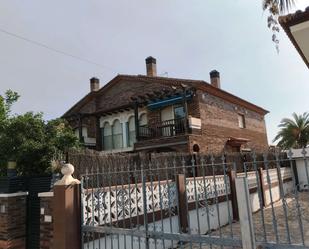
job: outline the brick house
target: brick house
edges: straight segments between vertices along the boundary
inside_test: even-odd
[[[149,56],[146,60],[147,75],[118,75],[100,89],[99,79],[95,78],[90,79],[90,92],[63,115],[69,122],[79,137],[88,147],[109,152],[128,152],[132,151],[155,152],[165,152],[172,151],[183,152],[220,153],[224,151],[229,152],[238,152],[242,150],[249,150],[262,151],[268,148],[266,129],[264,117],[268,112],[264,109],[229,93],[221,89],[219,71],[210,71],[210,84],[204,81],[181,79],[165,77],[158,77],[156,73],[156,59]]]

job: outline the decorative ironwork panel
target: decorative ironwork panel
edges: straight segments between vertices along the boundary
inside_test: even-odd
[[[187,196],[188,202],[195,202],[197,197],[198,201],[208,199],[215,198],[220,196],[224,196],[228,194],[230,194],[230,186],[229,179],[227,176],[221,175],[214,176],[216,177],[210,176],[202,177],[188,178],[186,182],[186,186]]]
[[[142,184],[130,184],[132,185],[116,186],[94,189],[87,189],[83,190],[83,207],[84,224],[96,226],[101,225],[106,225],[132,218],[138,216],[143,215],[144,213],[143,191]],[[162,209],[167,209],[176,206],[176,186],[175,182],[169,181],[163,181],[159,183],[157,182],[149,183],[151,182],[146,183],[147,213],[151,213]]]

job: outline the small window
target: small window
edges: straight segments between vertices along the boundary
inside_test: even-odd
[[[175,107],[174,108],[174,115],[175,119],[181,119],[185,118],[185,114],[184,107],[182,106],[177,106]]]
[[[245,120],[245,116],[242,114],[238,114],[238,120],[239,128],[246,128]]]

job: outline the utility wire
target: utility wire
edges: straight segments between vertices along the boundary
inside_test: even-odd
[[[65,55],[65,56],[73,58],[86,63],[91,64],[104,69],[106,70],[106,69],[111,71],[117,73],[117,71],[111,68],[106,66],[90,60],[79,56],[74,55],[70,53],[54,48],[42,43],[25,37],[12,32],[10,32],[1,28],[0,27],[0,32],[10,36],[27,42],[32,44],[49,50],[59,54]]]

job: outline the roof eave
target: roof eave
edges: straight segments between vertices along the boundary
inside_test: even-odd
[[[309,21],[309,7],[307,7],[305,11],[298,11],[293,14],[286,15],[284,16],[280,16],[279,19],[278,18],[280,24],[289,38],[292,43],[298,52],[308,68],[309,70],[309,60],[306,58],[298,44],[293,35],[291,32],[290,27],[304,22]]]

